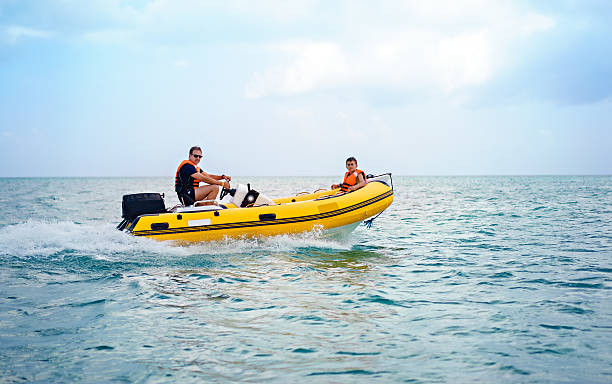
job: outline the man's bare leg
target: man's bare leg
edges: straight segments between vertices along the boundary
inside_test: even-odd
[[[207,200],[212,200],[216,199],[219,189],[218,185],[204,185],[206,186],[201,186],[195,189],[195,195],[196,201]],[[196,205],[214,205],[214,202],[204,202]]]

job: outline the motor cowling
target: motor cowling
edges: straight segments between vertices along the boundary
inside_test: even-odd
[[[154,214],[166,212],[165,204],[162,195],[158,193],[140,193],[136,194],[123,195],[122,208],[122,217],[127,220],[133,220],[137,217],[144,214]]]
[[[232,196],[231,202],[237,206],[242,207],[264,205],[275,205],[273,200],[255,190],[250,188],[250,184],[245,185],[241,184],[238,184],[237,188],[229,190],[228,189],[226,193]]]

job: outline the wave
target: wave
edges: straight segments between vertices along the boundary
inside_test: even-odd
[[[179,247],[174,247],[148,239],[136,238],[116,230],[114,225],[109,223],[78,223],[67,221],[52,221],[28,220],[27,222],[0,228],[0,256],[11,256],[25,259],[34,258],[51,258],[76,253],[84,255],[91,255],[101,259],[115,259],[122,255],[138,252],[138,253],[147,252],[155,254],[172,254],[178,256],[185,254],[185,250]]]
[[[128,258],[139,259],[143,256],[174,259],[199,255],[222,255],[261,252],[285,252],[308,248],[319,248],[338,250],[346,250],[351,249],[352,244],[325,238],[319,230],[295,235],[283,235],[260,239],[247,238],[239,239],[227,239],[219,241],[190,244],[183,244],[172,242],[161,242],[150,239],[132,236],[116,230],[114,224],[93,222],[77,223],[69,221],[51,221],[29,220],[24,223],[6,226],[0,229],[0,256],[24,259],[43,259],[60,258],[75,254],[89,256],[95,259],[111,261],[124,261]]]

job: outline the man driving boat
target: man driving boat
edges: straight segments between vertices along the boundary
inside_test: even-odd
[[[183,205],[191,205],[198,201],[207,200],[213,200],[217,197],[219,190],[218,186],[229,189],[231,178],[230,176],[209,174],[201,170],[198,165],[203,157],[201,147],[195,146],[189,150],[189,159],[182,161],[177,170],[175,178],[175,189],[179,199]],[[201,205],[209,205],[214,204],[212,201],[208,201]],[[206,183],[208,185],[199,186],[200,182]]]

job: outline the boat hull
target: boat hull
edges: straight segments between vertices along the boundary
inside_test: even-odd
[[[353,228],[360,222],[378,214],[387,208],[393,202],[393,190],[384,182],[373,182],[356,191],[341,195],[328,191],[316,194],[306,195],[275,200],[278,205],[243,208],[234,208],[193,212],[180,212],[164,213],[140,216],[127,226],[127,231],[135,236],[141,236],[164,241],[196,242],[218,240],[229,238],[262,237],[298,233],[316,230],[324,230],[341,227]]]

